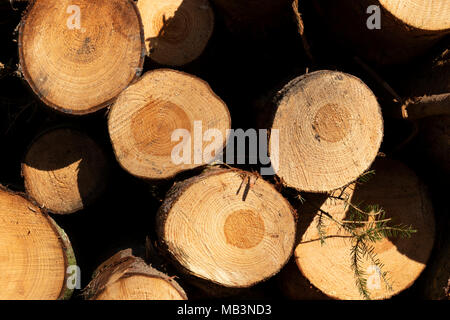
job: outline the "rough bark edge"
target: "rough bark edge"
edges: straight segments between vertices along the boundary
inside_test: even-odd
[[[181,71],[168,68],[161,68],[157,69],[151,70],[142,75],[140,79],[133,83],[134,84],[148,76],[152,73],[162,71],[168,71],[190,77],[199,82],[205,85],[211,95],[219,101],[225,108],[224,108],[228,116],[228,120],[230,125],[230,130],[232,127],[232,122],[231,115],[229,109],[227,105],[213,90],[207,81],[200,78],[194,75]],[[130,174],[135,177],[151,183],[154,182],[161,182],[173,180],[177,176],[182,173],[191,171],[208,166],[208,164],[201,164],[189,169],[179,171],[169,176],[158,178],[151,178],[144,176],[134,174],[130,172],[128,168],[124,167],[120,161],[117,161],[120,167],[124,170]],[[213,159],[209,162],[211,163],[218,159],[224,152],[229,141],[230,134],[228,133],[226,137],[224,145],[222,151],[216,155],[215,159]],[[114,108],[114,104],[112,104],[108,112],[107,118],[108,134],[109,134],[109,125],[110,122],[112,109]],[[118,159],[116,149],[110,135],[109,135],[110,139],[115,158]]]
[[[315,62],[314,57],[311,51],[311,47],[305,33],[305,24],[302,17],[299,6],[299,0],[293,0],[292,5],[292,9],[297,26],[298,30],[298,33],[302,41],[303,48],[308,59],[313,63]]]
[[[174,205],[179,199],[185,191],[195,184],[199,183],[212,176],[233,172],[238,175],[255,176],[263,180],[268,186],[272,187],[273,191],[279,194],[288,206],[294,219],[295,229],[295,236],[294,241],[297,236],[297,227],[298,215],[296,211],[285,197],[269,182],[263,179],[257,174],[234,168],[230,169],[218,168],[214,167],[206,170],[201,174],[179,182],[175,182],[171,188],[167,193],[164,201],[158,210],[156,216],[156,232],[158,239],[158,248],[163,256],[167,256],[174,266],[182,273],[187,276],[190,281],[202,290],[209,286],[215,290],[231,290],[231,293],[226,292],[225,295],[232,295],[236,290],[249,288],[265,281],[277,274],[287,264],[295,249],[295,240],[288,258],[280,267],[278,271],[252,284],[245,286],[228,286],[210,279],[204,278],[193,273],[181,264],[176,257],[177,253],[170,249],[167,243],[164,239],[165,235],[164,229],[167,218]]]
[[[450,82],[448,77],[450,74],[450,49],[443,49],[439,47],[435,53],[430,54],[429,60],[426,61],[420,66],[419,71],[415,72],[411,75],[413,79],[407,82],[407,87],[403,89],[406,96],[402,105],[394,109],[393,115],[394,117],[412,120],[420,119],[432,116],[446,115],[450,115]],[[450,44],[449,41],[443,41],[443,48],[448,47],[444,44]]]
[[[304,74],[295,78],[290,81],[280,90],[276,93],[271,103],[272,115],[268,123],[270,130],[272,129],[276,114],[283,99],[290,94],[294,90],[296,90],[301,83],[311,77],[317,77],[323,74],[328,74],[330,73],[343,75],[347,77],[355,79],[373,95],[377,102],[377,108],[378,114],[381,120],[381,130],[382,134],[377,149],[379,150],[384,139],[384,119],[382,113],[381,107],[375,94],[367,85],[363,80],[351,74],[339,71],[325,70],[320,70]],[[277,176],[282,182],[284,187],[288,187],[301,192],[322,193],[326,193],[340,189],[356,181],[360,175],[356,177],[352,180],[332,190],[325,191],[305,189],[300,190],[286,183],[282,178],[277,175]],[[372,165],[377,157],[375,157],[366,167],[361,174],[368,170]],[[270,157],[270,150],[269,155]]]
[[[95,300],[107,287],[109,285],[119,280],[137,275],[161,279],[169,283],[180,295],[184,300],[188,300],[186,293],[178,283],[171,277],[155,269],[150,265],[148,265],[140,258],[133,256],[131,248],[119,252],[100,265],[94,272],[92,280],[83,291],[83,298],[87,300]],[[111,277],[116,274],[121,274],[120,277],[111,282]]]
[[[57,299],[58,300],[69,300],[73,293],[74,289],[69,289],[67,286],[67,268],[72,265],[76,265],[76,260],[74,252],[70,242],[69,238],[65,232],[46,212],[39,209],[39,205],[32,199],[31,199],[25,194],[21,192],[16,192],[12,191],[0,184],[0,190],[9,194],[13,196],[17,196],[22,198],[27,201],[34,206],[40,210],[35,213],[41,214],[45,217],[50,226],[57,236],[60,243],[64,258],[65,265],[64,276],[64,280],[61,291]]]
[[[47,215],[48,220],[51,225],[54,229],[57,234],[62,246],[64,254],[66,266],[66,270],[64,280],[64,284],[59,297],[58,300],[69,300],[74,292],[74,289],[69,289],[67,285],[68,276],[67,271],[68,266],[76,266],[77,264],[75,255],[72,247],[69,238],[65,232],[51,217]]]
[[[24,79],[36,97],[47,106],[61,113],[70,115],[79,116],[87,115],[108,107],[109,106],[114,103],[120,93],[114,97],[98,105],[85,110],[72,110],[63,108],[52,103],[43,96],[36,87],[27,70],[23,57],[23,30],[29,14],[37,0],[29,0],[29,4],[23,14],[19,26],[18,48],[19,62],[19,69]],[[139,22],[140,28],[141,50],[140,60],[135,75],[128,84],[122,91],[135,82],[140,76],[143,70],[143,67],[146,54],[144,30],[142,20],[136,4],[133,0],[126,0],[132,5]]]
[[[51,213],[59,215],[69,215],[83,210],[87,207],[93,203],[89,203],[86,205],[83,204],[83,208],[67,212],[54,211],[38,203],[30,193],[29,188],[25,180],[24,168],[26,156],[36,141],[37,141],[43,136],[53,131],[65,129],[71,131],[77,135],[81,136],[86,137],[90,140],[97,146],[99,151],[103,154],[105,161],[106,170],[109,171],[110,169],[110,164],[108,158],[105,151],[91,136],[84,132],[79,128],[74,125],[70,124],[62,124],[58,125],[55,125],[41,131],[33,138],[27,147],[21,161],[21,169],[20,174],[24,181],[25,192],[28,199],[33,201],[40,209],[46,213]],[[107,181],[105,181],[103,188],[97,196],[97,200],[107,187]],[[104,179],[108,180],[109,176]]]
[[[415,97],[409,99],[402,105],[401,110],[401,117],[405,119],[410,119],[410,120],[426,118],[427,117],[433,116],[450,115],[450,93],[445,93],[428,96]]]

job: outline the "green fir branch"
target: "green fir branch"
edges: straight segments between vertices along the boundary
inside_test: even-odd
[[[368,182],[373,178],[375,174],[375,170],[370,170],[365,172],[359,177],[358,178],[356,182],[360,184],[363,184]]]
[[[317,225],[318,234],[322,245],[325,244],[325,239],[331,237],[326,235],[323,220],[324,217],[329,219],[348,232],[353,240],[353,244],[350,253],[351,265],[355,278],[355,283],[361,295],[364,299],[370,299],[370,295],[367,286],[367,280],[365,272],[360,268],[363,264],[365,258],[372,262],[372,264],[378,268],[380,276],[388,290],[392,291],[392,286],[387,271],[384,271],[384,265],[380,260],[375,252],[372,244],[387,238],[392,238],[396,237],[405,238],[410,238],[412,234],[418,232],[410,226],[401,225],[389,226],[390,218],[385,218],[385,211],[377,205],[368,206],[365,211],[359,208],[349,202],[350,213],[350,217],[349,221],[338,221],[325,211],[317,207],[319,215]]]
[[[323,214],[324,213],[320,212],[316,227],[317,229],[321,245],[323,246],[325,244],[325,240],[327,236],[324,228],[323,219]]]

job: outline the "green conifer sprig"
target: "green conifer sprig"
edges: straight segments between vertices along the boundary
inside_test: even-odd
[[[330,198],[344,202],[346,210],[348,207],[348,220],[343,221],[339,221],[327,212],[319,208],[316,208],[318,212],[317,229],[321,244],[324,245],[326,239],[332,237],[326,234],[323,219],[327,218],[337,224],[340,230],[343,229],[349,233],[352,240],[352,246],[350,252],[351,267],[354,273],[355,279],[355,283],[361,295],[365,299],[370,299],[370,295],[367,286],[367,276],[362,267],[364,260],[368,260],[379,270],[379,274],[386,288],[390,291],[392,291],[391,281],[387,271],[384,271],[384,265],[377,256],[373,244],[387,238],[409,238],[418,231],[412,228],[414,227],[402,224],[391,226],[389,223],[393,220],[390,218],[386,218],[384,209],[377,205],[368,205],[365,210],[361,209],[362,203],[355,205],[344,196],[344,192],[337,196],[329,195]],[[375,171],[369,171],[358,180],[367,182],[373,175]]]

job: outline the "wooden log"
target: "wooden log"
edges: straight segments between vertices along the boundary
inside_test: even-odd
[[[69,239],[62,229],[47,215],[41,211],[39,207],[22,196],[0,186],[0,219],[1,223],[0,234],[0,271],[2,275],[0,279],[0,300],[42,300],[69,299],[74,289],[67,286],[67,267],[76,265],[75,257]]]
[[[99,266],[95,272],[92,280],[84,290],[83,294],[85,299],[96,300],[187,300],[186,293],[174,279],[148,265],[141,259],[132,255],[131,249],[127,249],[119,252]]]
[[[450,32],[450,3],[446,1],[439,1],[417,0],[413,1],[403,0],[367,0],[357,1],[349,0],[337,1],[331,0],[319,1],[315,0],[314,4],[322,16],[324,24],[329,24],[331,31],[341,39],[343,44],[351,46],[357,54],[366,59],[382,64],[406,63],[423,54]],[[372,21],[371,15],[376,12],[372,11],[368,12],[368,8],[374,4],[381,10],[380,29],[368,29],[368,20]]]
[[[444,52],[423,64],[418,70],[414,70],[403,82],[403,95],[407,97],[400,109],[394,109],[393,115],[405,119],[412,121],[417,125],[419,137],[420,146],[425,156],[433,165],[428,168],[434,170],[440,174],[450,175],[450,142],[450,50],[446,49]]]
[[[406,101],[401,108],[402,112],[402,117],[408,119],[418,119],[435,116],[445,115],[450,116],[450,93],[443,93],[445,94],[440,94],[428,96],[415,97]]]
[[[122,167],[130,173],[138,177],[146,179],[168,179],[183,171],[195,168],[211,162],[220,155],[228,140],[228,131],[231,127],[230,115],[226,105],[211,89],[207,83],[196,77],[177,71],[166,69],[160,69],[146,73],[137,83],[128,88],[121,94],[109,113],[108,125],[111,141],[117,158]],[[217,129],[221,136],[209,137],[209,145],[202,149],[204,134],[211,129]],[[177,130],[188,137],[176,135],[173,140],[173,135]],[[186,157],[176,160],[174,156]],[[196,141],[200,141],[200,145],[196,146]],[[180,145],[182,150],[176,151]]]
[[[36,0],[31,3],[21,22],[19,34],[19,52],[21,69],[25,78],[37,96],[50,107],[66,113],[80,115],[96,111],[106,106],[141,73],[145,54],[143,29],[138,10],[132,0],[102,0],[96,1],[82,0],[78,1]]]
[[[323,204],[318,203],[316,209],[303,215],[300,221],[301,239],[295,250],[295,258],[298,266],[303,275],[316,287],[329,296],[336,299],[363,299],[356,284],[356,280],[352,266],[351,249],[354,245],[354,240],[350,237],[350,233],[331,220],[322,216],[322,228],[326,233],[325,243],[321,245],[318,227],[319,209],[329,213],[335,220],[342,221],[350,219],[349,214],[350,203],[357,204],[363,202],[367,205],[378,205],[383,208],[386,214],[385,218],[392,218],[391,226],[402,225],[411,226],[418,231],[409,238],[386,238],[371,244],[374,248],[374,252],[384,266],[383,270],[377,270],[372,260],[366,255],[361,256],[359,268],[364,272],[367,279],[367,286],[371,299],[387,299],[410,287],[425,268],[433,246],[435,233],[434,216],[430,201],[423,185],[412,171],[402,164],[396,161],[385,159],[379,159],[374,163],[375,176],[365,184],[348,187],[338,192],[340,197],[348,200],[341,200],[329,197]],[[381,271],[386,271],[392,290],[387,287],[381,277]]]
[[[162,65],[175,66],[181,66],[193,61],[201,55],[205,48],[212,34],[214,27],[214,14],[208,0],[139,0],[137,5],[141,15],[144,27],[146,46],[149,57],[154,61]]]
[[[415,120],[433,116],[450,115],[450,50],[446,49],[440,54],[422,65],[403,80],[403,90],[406,97],[405,101],[401,109],[401,115],[404,119]]]
[[[278,153],[271,154],[272,163],[278,168],[277,174],[287,186],[303,191],[316,192],[325,192],[339,188],[357,179],[364,171],[368,169],[378,153],[383,136],[383,121],[377,99],[369,88],[359,79],[351,75],[339,72],[329,71],[317,71],[294,79],[279,92],[275,100],[275,116],[272,124],[271,143],[274,130],[279,130],[279,149]]]
[[[24,159],[22,166],[22,174],[24,178],[26,191],[41,207],[53,213],[62,214],[69,214],[81,210],[95,201],[106,189],[108,177],[108,161],[104,153],[90,137],[77,130],[62,127],[47,131],[37,137],[31,145]]]
[[[246,288],[273,276],[283,267],[291,255],[295,237],[295,225],[296,215],[289,203],[279,194],[271,184],[253,174],[235,169],[222,169],[212,168],[201,175],[175,184],[169,192],[158,212],[156,229],[161,247],[169,256],[177,267],[184,273],[229,288]]]
[[[414,103],[403,108],[403,115],[411,120],[420,119],[421,140],[423,144],[423,149],[430,162],[439,170],[448,177],[450,177],[450,50],[446,49],[436,60],[432,62],[431,67],[425,68],[415,78],[410,85],[410,96],[418,98],[412,98]]]

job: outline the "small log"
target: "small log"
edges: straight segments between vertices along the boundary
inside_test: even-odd
[[[138,10],[132,0],[100,0],[96,1],[82,0],[76,2],[53,0],[36,0],[31,2],[21,22],[19,33],[19,53],[21,69],[24,77],[38,97],[51,108],[70,114],[81,115],[96,111],[106,106],[141,73],[145,54],[143,29]]]
[[[26,191],[41,207],[53,213],[60,214],[70,214],[85,208],[96,200],[106,188],[108,175],[108,161],[105,154],[93,140],[83,133],[73,129],[65,128],[57,128],[45,132],[36,138],[29,148],[22,165],[22,174],[24,178]]]
[[[211,162],[220,155],[228,140],[228,131],[231,127],[231,120],[227,106],[212,90],[206,82],[194,76],[168,69],[159,69],[145,74],[139,81],[128,88],[122,93],[110,110],[108,122],[109,133],[116,157],[123,168],[133,175],[146,179],[168,179],[183,171],[195,168]],[[209,137],[210,141],[203,150],[204,134],[211,129],[217,129],[221,136]],[[189,136],[177,136],[172,139],[176,130]],[[175,151],[177,146],[183,146],[179,152]],[[174,159],[174,151],[179,158],[178,160]]]
[[[433,165],[427,168],[436,170],[439,175],[450,175],[450,142],[450,50],[446,50],[420,67],[418,71],[415,70],[403,83],[403,87],[404,94],[407,98],[401,109],[401,116],[398,109],[394,109],[393,115],[405,119],[412,121],[417,125],[419,137],[420,146],[425,156]]]
[[[405,119],[414,120],[434,116],[441,116],[450,115],[450,50],[446,49],[441,54],[420,66],[419,70],[415,71],[404,80],[403,83],[405,93],[404,94],[407,98],[401,110],[402,112],[401,116]]]
[[[214,27],[214,14],[208,0],[139,0],[137,5],[141,15],[144,27],[146,45],[149,57],[154,61],[162,65],[175,66],[181,66],[193,61],[201,55],[205,48],[212,34]]]
[[[428,117],[435,116],[445,115],[450,116],[450,93],[443,93],[445,94],[440,94],[428,96],[424,96],[408,99],[402,107],[402,117],[406,119],[419,119]]]
[[[221,169],[213,168],[198,176],[175,184],[169,192],[157,215],[157,232],[161,250],[166,251],[174,263],[183,273],[229,288],[248,288],[276,274],[287,262],[291,254],[295,239],[295,225],[296,215],[289,203],[277,192],[273,186],[261,178],[250,173],[234,169]]]
[[[279,133],[279,148],[278,153],[271,153],[272,166],[278,167],[277,174],[287,186],[303,191],[316,192],[325,192],[339,188],[357,179],[364,171],[368,169],[378,153],[383,136],[383,121],[379,105],[376,98],[370,89],[359,79],[351,75],[339,72],[329,71],[317,71],[294,79],[279,92],[275,100],[275,107],[276,111],[272,125],[271,144],[275,128]]]
[[[373,262],[368,256],[362,256],[359,266],[367,280],[367,287],[371,299],[387,299],[410,287],[425,268],[434,243],[435,229],[435,222],[430,200],[424,186],[413,172],[401,163],[386,159],[379,159],[374,163],[375,176],[365,184],[354,184],[331,194],[347,200],[341,200],[331,197],[322,203],[314,204],[315,210],[305,211],[300,221],[301,239],[295,250],[295,258],[300,271],[313,285],[332,298],[356,300],[363,298],[358,289],[354,272],[352,268],[351,249],[355,243],[350,234],[333,221],[322,215],[322,230],[326,232],[325,244],[321,244],[318,228],[318,220],[321,216],[318,208],[328,213],[339,222],[349,220],[349,203],[358,204],[364,201],[365,205],[379,205],[386,213],[385,219],[391,218],[390,226],[402,225],[411,226],[418,231],[409,238],[388,238],[371,244],[374,248],[374,252],[384,266],[383,270],[377,270]],[[384,283],[379,272],[386,271],[392,291]]]
[[[0,220],[2,224],[0,230],[0,270],[1,274],[0,281],[0,300],[44,300],[69,299],[74,289],[67,286],[67,267],[76,265],[75,257],[68,237],[47,214],[43,213],[40,208],[23,196],[12,192],[0,185]]]
[[[187,300],[186,293],[174,279],[148,265],[141,259],[132,255],[131,249],[127,249],[119,252],[99,266],[95,272],[92,280],[84,290],[83,295],[85,299],[94,300]]]

